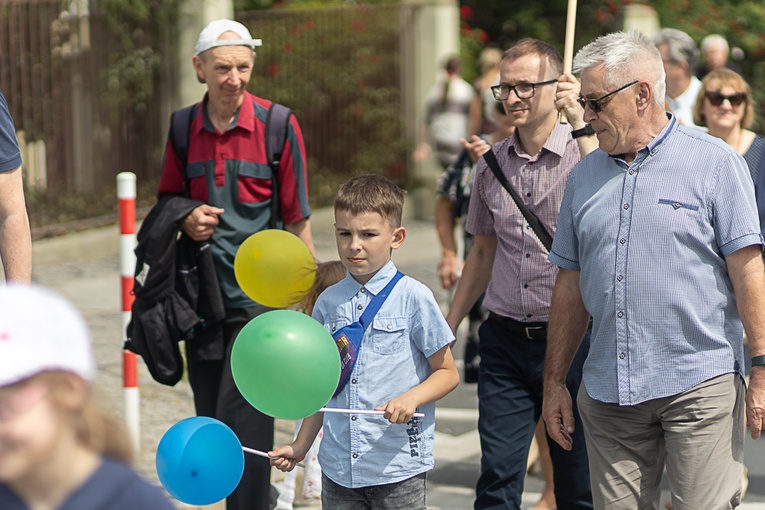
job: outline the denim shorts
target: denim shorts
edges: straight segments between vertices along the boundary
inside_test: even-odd
[[[426,510],[426,473],[421,473],[403,481],[387,484],[355,488],[349,488],[336,484],[322,473],[322,509],[335,510]]]

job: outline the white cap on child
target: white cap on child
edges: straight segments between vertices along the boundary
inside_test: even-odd
[[[252,39],[250,32],[243,24],[229,19],[219,19],[208,24],[200,33],[195,48],[195,55],[216,47],[223,46],[240,45],[247,46],[253,49],[257,46],[261,46],[263,42],[259,39]],[[225,32],[232,32],[239,36],[239,39],[218,40]]]
[[[74,306],[61,296],[49,290],[32,285],[9,284],[0,288],[0,386],[16,383],[43,371],[58,370],[72,372],[87,380],[92,380],[96,372],[95,362],[92,351],[90,334],[86,322]]]

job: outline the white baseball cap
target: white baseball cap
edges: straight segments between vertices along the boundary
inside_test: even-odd
[[[250,32],[243,24],[229,19],[219,19],[208,24],[200,33],[195,48],[195,55],[216,47],[223,46],[240,45],[247,46],[253,49],[258,46],[262,45],[261,39],[252,39]],[[238,35],[240,39],[218,40],[226,32],[232,32]]]
[[[50,290],[32,285],[9,284],[0,288],[0,386],[16,383],[44,371],[57,370],[72,372],[89,381],[95,377],[96,368],[91,346],[91,338],[86,322],[74,306],[64,298]]]

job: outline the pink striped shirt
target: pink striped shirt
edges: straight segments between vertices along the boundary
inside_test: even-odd
[[[547,260],[548,253],[534,233],[509,194],[502,186],[481,158],[475,174],[466,228],[472,235],[495,235],[498,240],[492,275],[483,303],[487,309],[497,314],[523,322],[546,322],[549,318],[552,291],[558,268]],[[571,139],[571,125],[557,124],[539,154],[532,157],[524,153],[516,134],[492,146],[499,164],[509,181],[529,208],[539,219],[550,234],[554,236],[558,214],[569,172],[581,158],[576,140]]]

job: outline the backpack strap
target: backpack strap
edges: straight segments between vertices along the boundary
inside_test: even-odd
[[[282,220],[280,211],[279,196],[279,185],[278,178],[280,161],[282,157],[288,133],[289,121],[292,111],[288,108],[277,103],[272,103],[268,111],[266,119],[266,135],[265,142],[267,159],[272,172],[272,192],[270,228],[275,229],[282,227]]]
[[[198,109],[199,104],[194,104],[183,108],[174,112],[171,116],[171,124],[169,136],[174,152],[180,160],[184,177],[186,196],[189,196],[189,184],[186,175],[186,168],[188,164],[188,150],[190,142],[190,133],[191,125]]]

